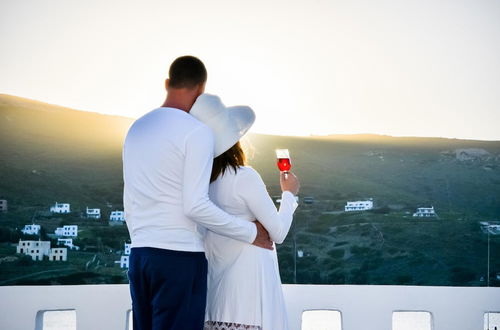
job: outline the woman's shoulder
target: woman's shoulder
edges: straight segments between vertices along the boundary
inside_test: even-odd
[[[247,180],[256,181],[254,180],[262,181],[262,179],[260,175],[253,167],[247,165],[245,166],[241,166],[238,168],[237,175],[241,180]]]
[[[245,166],[239,166],[238,171],[239,174],[246,175],[254,175],[259,173],[252,167],[248,165],[243,165]]]

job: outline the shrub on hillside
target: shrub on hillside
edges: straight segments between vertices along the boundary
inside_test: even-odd
[[[395,278],[395,283],[399,285],[409,285],[413,284],[413,277],[410,275],[400,275]]]
[[[19,241],[20,237],[20,233],[10,228],[8,228],[0,227],[0,242],[5,242],[16,243]]]
[[[331,258],[336,259],[341,259],[343,258],[345,254],[345,250],[343,249],[333,249],[327,252],[327,253]]]
[[[449,278],[453,285],[465,285],[469,283],[471,281],[475,279],[475,274],[470,270],[463,267],[455,267],[451,269],[451,272]]]

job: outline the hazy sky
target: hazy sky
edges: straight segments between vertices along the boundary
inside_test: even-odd
[[[164,98],[163,82],[172,60],[181,55],[192,54],[203,60],[209,72],[207,92],[218,94],[227,105],[248,104],[258,113],[253,132],[294,135],[352,133],[376,133],[400,136],[436,136],[500,140],[500,0],[420,0],[416,1],[330,0],[175,1],[35,0],[0,0],[0,93],[14,94],[74,108],[133,117],[137,117],[161,104]]]

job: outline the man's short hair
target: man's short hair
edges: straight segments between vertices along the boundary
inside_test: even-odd
[[[169,72],[169,87],[174,88],[186,88],[190,89],[194,88],[199,85],[205,83],[207,79],[207,72],[205,67],[203,63],[197,58],[193,56],[182,56],[174,60],[170,67]]]

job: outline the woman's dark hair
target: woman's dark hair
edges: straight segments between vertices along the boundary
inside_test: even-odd
[[[215,181],[219,176],[224,174],[226,170],[230,167],[236,172],[239,167],[246,165],[246,159],[245,154],[243,150],[239,141],[225,152],[214,159],[210,182]]]
[[[173,88],[186,88],[190,89],[194,88],[199,85],[205,83],[207,79],[207,72],[205,67],[201,60],[195,57],[191,56],[183,56],[176,59],[171,65],[169,69],[169,80],[170,78],[169,86]]]

